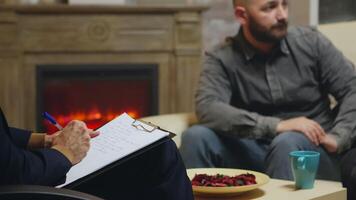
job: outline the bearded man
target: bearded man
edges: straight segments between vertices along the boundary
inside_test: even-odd
[[[317,178],[333,180],[340,180],[340,174],[338,164],[340,155],[350,148],[355,139],[356,129],[356,79],[354,67],[332,43],[320,33],[312,28],[292,27],[288,28],[288,0],[234,0],[234,7],[235,15],[241,26],[237,35],[215,50],[207,53],[196,96],[196,111],[200,124],[190,128],[183,133],[182,140],[181,153],[187,168],[204,167],[226,167],[250,169],[264,172],[273,178],[285,179],[289,180],[293,178],[288,155],[290,151],[301,150],[310,150],[320,152],[320,165]],[[336,107],[330,108],[329,94],[334,96],[338,103]]]

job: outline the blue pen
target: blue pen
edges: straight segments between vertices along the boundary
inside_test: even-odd
[[[57,127],[58,130],[62,130],[64,128],[59,124],[58,124],[56,120],[55,121],[54,117],[52,117],[49,113],[45,112],[43,113],[43,117],[56,127]]]

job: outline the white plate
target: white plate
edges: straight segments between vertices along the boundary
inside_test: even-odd
[[[249,191],[257,188],[265,184],[269,181],[269,176],[265,174],[262,173],[249,170],[234,169],[224,168],[196,168],[192,169],[188,169],[187,172],[189,179],[192,180],[195,175],[198,174],[205,174],[212,175],[221,174],[231,176],[235,176],[237,175],[249,173],[255,175],[257,184],[243,186],[225,187],[197,186],[193,186],[193,191],[195,195],[212,196],[230,196],[237,195],[243,192]]]

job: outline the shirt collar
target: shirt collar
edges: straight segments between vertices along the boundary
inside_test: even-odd
[[[281,52],[287,55],[291,53],[290,52],[287,45],[286,38],[285,38],[281,41],[280,46],[280,48]]]
[[[236,37],[236,41],[241,48],[244,55],[246,59],[246,60],[250,61],[257,53],[257,50],[248,43],[245,38],[242,31],[242,29],[241,27]]]
[[[250,61],[258,52],[255,48],[248,43],[243,34],[242,29],[240,29],[236,37],[236,40],[239,45],[241,48],[246,59],[246,60]],[[285,38],[281,40],[279,48],[282,53],[288,55],[290,52],[287,45],[286,38]]]

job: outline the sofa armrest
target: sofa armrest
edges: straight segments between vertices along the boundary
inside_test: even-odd
[[[177,113],[173,114],[169,114],[150,116],[139,119],[141,120],[153,123],[163,129],[167,130],[176,134],[176,138],[175,136],[173,139],[178,147],[180,147],[181,141],[181,136],[182,132],[186,130],[187,128],[196,123],[197,123],[197,119],[194,113]]]

